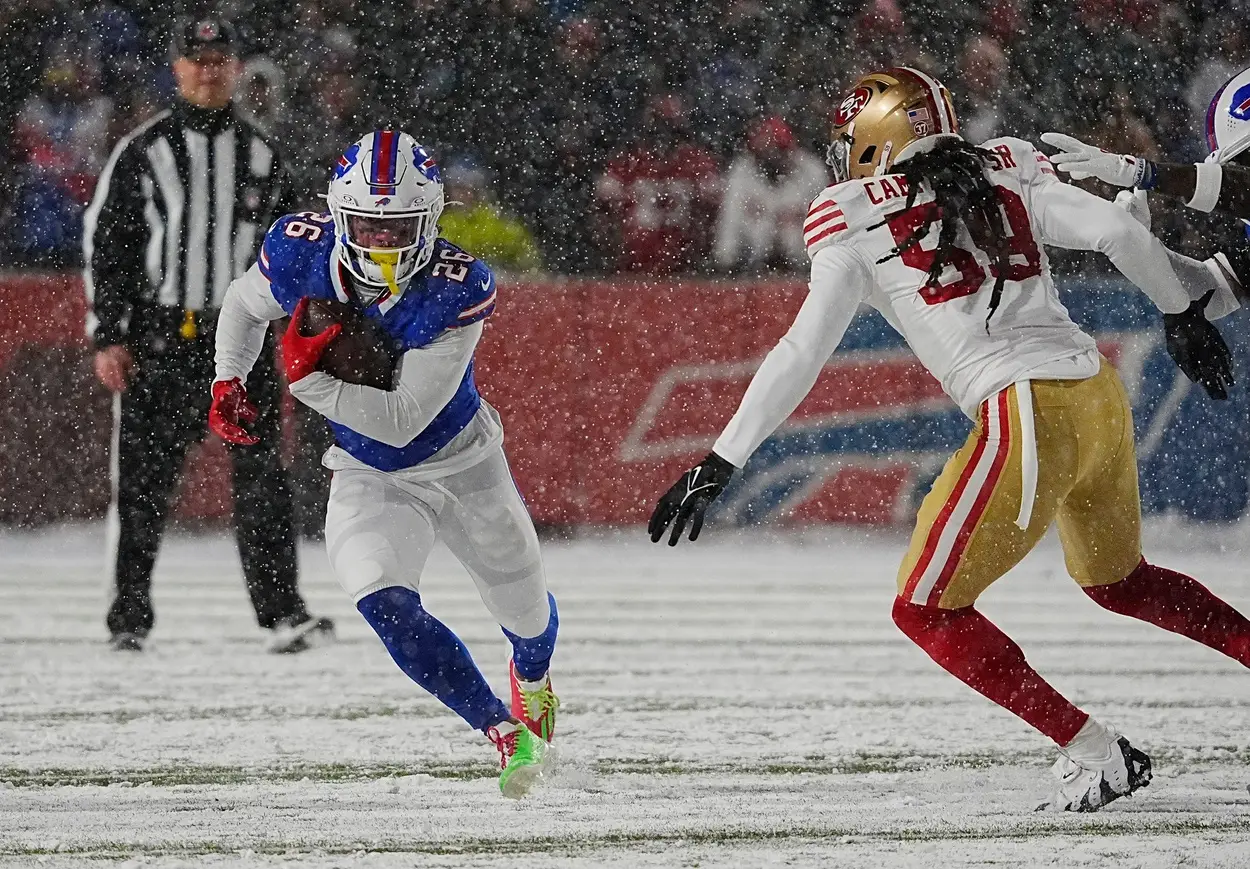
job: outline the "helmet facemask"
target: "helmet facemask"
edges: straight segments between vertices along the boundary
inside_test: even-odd
[[[853,145],[853,137],[848,133],[836,136],[826,150],[826,163],[832,170],[835,183],[839,184],[850,179],[850,162]]]
[[[437,233],[437,222],[442,209],[441,199],[431,208],[407,212],[380,212],[354,209],[331,201],[330,208],[337,228],[344,262],[354,279],[366,288],[376,290],[376,296],[388,289],[395,295],[399,294],[401,285],[424,266],[431,258]]]

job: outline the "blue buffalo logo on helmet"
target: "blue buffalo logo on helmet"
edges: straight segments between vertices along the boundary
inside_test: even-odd
[[[1230,102],[1229,112],[1231,116],[1239,120],[1245,121],[1250,120],[1250,83],[1244,85],[1234,92]]]
[[[418,172],[429,181],[442,183],[441,172],[435,160],[422,146],[418,145],[413,150],[413,161]]]
[[[403,291],[403,284],[429,262],[438,233],[438,222],[444,203],[444,193],[436,162],[427,151],[408,134],[393,130],[374,130],[346,149],[336,165],[326,196],[335,227],[339,260],[352,275],[354,289],[362,296],[375,297],[386,290],[396,297]]]
[[[360,147],[359,143],[354,143],[339,157],[334,170],[336,179],[341,178],[357,163]]]

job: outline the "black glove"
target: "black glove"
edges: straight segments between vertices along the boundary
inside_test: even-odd
[[[690,470],[662,496],[649,521],[648,529],[652,542],[659,542],[669,524],[674,523],[669,545],[676,546],[688,521],[692,521],[689,538],[692,542],[698,538],[708,507],[721,494],[732,477],[735,467],[730,463],[713,452]]]
[[[1199,300],[1193,302],[1185,312],[1163,315],[1167,351],[1180,369],[1191,381],[1201,384],[1212,399],[1225,400],[1228,396],[1228,389],[1234,382],[1231,353],[1217,327],[1206,319],[1204,310],[1215,290],[1211,290]]]

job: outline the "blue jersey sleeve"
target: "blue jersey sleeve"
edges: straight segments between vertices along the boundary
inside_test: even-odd
[[[448,326],[452,328],[461,327],[486,319],[494,312],[497,299],[497,290],[495,278],[489,267],[479,259],[469,264],[468,274],[457,296],[458,309]]]
[[[259,270],[269,283],[270,289],[276,301],[290,314],[302,297],[333,296],[333,290],[326,276],[326,253],[333,245],[333,225],[329,216],[305,212],[283,216],[273,223],[267,232],[258,257]]]

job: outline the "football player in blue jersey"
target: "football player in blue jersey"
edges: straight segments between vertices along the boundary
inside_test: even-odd
[[[256,265],[230,286],[218,322],[211,427],[227,441],[244,444],[252,441],[243,424],[256,415],[242,384],[258,356],[269,321],[292,315],[282,347],[291,394],[329,419],[337,440],[322,460],[334,472],[326,518],[326,548],[338,579],[403,671],[495,744],[501,756],[500,788],[507,797],[521,797],[541,776],[559,705],[547,673],[558,630],[556,603],[547,590],[535,528],[513,481],[502,447],[503,433],[498,413],[478,395],[473,374],[473,354],[497,299],[494,275],[484,263],[437,236],[445,196],[437,165],[421,145],[405,133],[381,129],[360,139],[339,158],[328,192],[329,213],[299,213],[280,218],[268,231]],[[420,574],[436,539],[440,536],[469,572],[490,612],[512,644],[510,705],[496,697],[458,636],[424,608],[418,589]],[[336,325],[311,338],[300,334],[309,299],[334,299],[353,305],[391,338],[399,355],[391,390],[348,383],[316,369],[318,358],[340,329]]]

